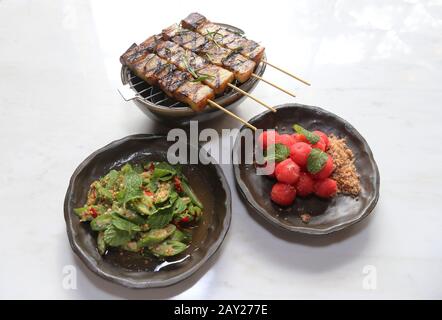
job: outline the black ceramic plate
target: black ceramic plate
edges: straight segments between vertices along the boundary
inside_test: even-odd
[[[269,112],[263,113],[251,119],[249,123],[260,129],[273,129],[277,127],[279,132],[293,133],[292,125],[298,123],[308,129],[320,130],[328,134],[333,134],[339,137],[346,137],[348,146],[352,149],[355,156],[355,163],[357,170],[360,175],[361,189],[359,196],[355,198],[343,195],[339,195],[330,200],[326,200],[313,196],[303,199],[298,197],[293,205],[284,209],[270,201],[270,192],[275,180],[266,177],[256,175],[254,165],[239,164],[234,166],[234,173],[238,189],[250,207],[274,225],[292,231],[313,234],[325,234],[340,230],[361,220],[372,211],[378,201],[380,179],[379,172],[371,151],[365,139],[348,122],[337,116],[320,108],[297,104],[287,104],[277,107],[277,113]],[[243,137],[245,130],[250,130],[243,126],[235,143],[233,155],[240,155],[240,151],[244,149],[244,141]],[[311,214],[312,218],[308,224],[303,223],[300,216],[303,212]]]
[[[98,252],[96,246],[96,234],[92,232],[88,224],[80,223],[72,209],[83,206],[91,182],[106,174],[111,169],[118,169],[126,163],[138,163],[150,161],[167,161],[167,150],[171,143],[163,136],[143,134],[130,136],[111,143],[95,152],[82,162],[72,175],[65,199],[64,206],[64,213],[69,240],[73,250],[87,266],[91,270],[100,276],[111,281],[128,287],[139,288],[162,287],[174,284],[188,277],[200,268],[216,251],[223,241],[230,226],[231,214],[231,196],[229,187],[221,168],[216,164],[204,165],[200,163],[182,166],[183,172],[189,180],[191,186],[204,205],[204,217],[194,232],[191,246],[182,254],[178,257],[170,260],[171,264],[162,268],[158,271],[153,271],[161,262],[153,260],[148,261],[136,254],[125,252],[121,256],[119,252],[114,252],[102,257]],[[183,262],[173,263],[178,260]],[[212,159],[207,155],[207,159]]]

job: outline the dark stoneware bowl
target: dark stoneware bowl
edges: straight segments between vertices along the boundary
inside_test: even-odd
[[[167,161],[167,150],[171,143],[163,136],[143,134],[130,136],[111,143],[95,152],[82,162],[72,175],[65,199],[64,206],[64,213],[69,240],[73,250],[87,266],[91,270],[100,276],[113,282],[132,288],[145,288],[169,286],[187,278],[196,271],[217,251],[224,239],[229,228],[231,219],[231,197],[230,190],[225,177],[219,165],[215,164],[204,165],[200,163],[181,166],[195,192],[204,205],[204,216],[199,226],[195,229],[191,246],[179,257],[169,260],[170,264],[155,272],[153,265],[158,267],[162,261],[148,261],[137,254],[125,252],[121,255],[119,251],[102,257],[97,251],[96,234],[92,232],[88,224],[80,223],[73,209],[84,204],[90,184],[113,168],[119,168],[126,163],[137,163],[149,161]],[[207,154],[205,159],[212,159]]]
[[[201,112],[194,112],[191,108],[186,106],[176,107],[169,107],[154,103],[140,96],[137,96],[132,100],[140,109],[144,113],[150,118],[169,126],[186,126],[190,120],[204,122],[224,114],[224,112],[216,108],[208,106]],[[236,105],[235,102],[239,102],[246,97],[238,92],[230,88],[229,87],[226,93],[218,97],[216,97],[214,101],[225,108],[230,109]],[[249,80],[237,86],[244,91],[251,93],[258,83],[258,79],[251,77]],[[124,86],[129,83],[127,67],[122,66],[121,71],[121,80]],[[265,63],[260,63],[255,68],[254,73],[261,77],[264,74],[266,67]],[[227,24],[217,23],[232,30],[239,33],[244,34],[242,30],[236,27]],[[266,59],[265,54],[263,59]]]
[[[251,119],[249,123],[260,129],[270,129],[278,127],[278,131],[293,133],[292,125],[297,123],[308,129],[320,130],[328,134],[332,133],[339,137],[346,137],[348,146],[352,149],[355,156],[355,164],[360,175],[361,191],[357,198],[343,195],[339,195],[330,200],[326,200],[313,196],[302,198],[298,197],[293,205],[287,208],[282,208],[271,201],[270,192],[275,181],[267,177],[256,175],[254,165],[239,164],[234,166],[234,173],[238,190],[251,208],[274,225],[291,231],[312,234],[325,234],[340,230],[361,220],[371,212],[377,203],[379,197],[380,175],[371,151],[365,139],[347,122],[341,118],[321,108],[297,104],[285,104],[277,108],[277,113],[265,112]],[[244,143],[243,137],[246,127],[242,127],[234,146],[233,155],[243,157]],[[308,224],[302,222],[300,217],[301,213],[308,213],[313,216]]]

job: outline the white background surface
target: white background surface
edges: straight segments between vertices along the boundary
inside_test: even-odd
[[[442,158],[440,121],[442,113],[442,1],[332,1],[225,1],[220,5],[206,0],[187,3],[180,1],[24,1],[0,0],[0,197],[1,201],[0,246],[0,298],[72,298],[76,299],[109,298],[279,298],[304,299],[329,298],[442,298],[442,255],[441,168]],[[248,213],[233,185],[231,166],[223,166],[233,193],[233,219],[230,231],[220,252],[203,270],[177,286],[152,290],[130,290],[110,283],[91,273],[71,251],[66,234],[62,206],[69,179],[76,166],[93,151],[111,141],[130,134],[167,131],[146,118],[132,103],[123,101],[116,91],[119,81],[119,56],[132,42],[142,40],[193,11],[199,11],[212,20],[229,23],[243,28],[252,39],[259,40],[266,46],[268,59],[310,80],[314,86],[306,87],[268,67],[265,77],[297,92],[298,98],[294,100],[263,83],[256,88],[254,95],[274,105],[291,101],[321,106],[341,116],[354,125],[369,142],[381,172],[381,198],[373,214],[363,222],[349,229],[329,236],[315,237],[281,234]],[[63,268],[66,264],[77,267],[78,285],[76,291],[62,288]],[[377,290],[363,290],[363,267],[371,264],[377,269]],[[234,110],[247,119],[265,109],[251,101],[245,101]],[[224,117],[206,125],[213,127],[239,127],[238,123]]]

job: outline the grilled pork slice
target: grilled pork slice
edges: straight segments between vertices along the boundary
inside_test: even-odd
[[[256,64],[254,61],[250,60],[243,56],[232,51],[230,55],[223,60],[223,65],[234,73],[236,79],[242,83],[248,80],[253,72],[255,68]]]
[[[211,34],[215,34],[218,30],[219,31],[221,32],[220,35],[222,35],[222,31],[222,27],[216,24],[209,22],[204,22],[206,23],[202,23],[195,31],[203,35]]]
[[[174,97],[174,94],[177,89],[186,82],[191,80],[192,78],[189,73],[184,72],[179,70],[174,70],[176,71],[171,72],[166,75],[161,79],[158,82],[158,84],[163,91],[168,95],[171,97]]]
[[[208,64],[204,59],[192,52],[184,49],[177,44],[170,41],[161,41],[157,47],[157,54],[161,57],[167,60],[171,63],[177,66],[180,70],[187,71],[191,68],[193,70],[198,70],[204,67]]]
[[[230,50],[227,49],[215,44],[214,42],[208,42],[197,50],[198,54],[199,54],[204,57],[211,63],[219,66],[223,66],[223,59],[227,58],[230,54]]]
[[[234,78],[233,73],[216,65],[210,65],[206,60],[189,50],[184,49],[175,43],[168,41],[162,41],[157,46],[157,53],[160,57],[165,59],[176,66],[182,71],[191,73],[193,77],[206,84],[215,91],[215,94],[221,94],[226,88],[228,83],[230,83]]]
[[[158,44],[156,48],[156,52],[158,56],[169,61],[175,54],[184,54],[185,50],[183,49],[177,44],[173,42],[169,41],[165,41],[161,40]]]
[[[149,54],[145,62],[142,70],[143,74],[142,78],[147,82],[152,85],[158,85],[159,81],[169,75],[176,71],[176,67],[170,64],[165,60],[161,58],[154,54]]]
[[[218,66],[209,64],[204,68],[197,71],[197,73],[200,77],[204,78],[203,83],[207,85],[214,90],[215,94],[219,94],[223,93],[226,89],[229,83],[231,83],[234,79],[234,74],[227,70]]]
[[[204,16],[198,13],[191,13],[185,18],[181,21],[182,26],[185,28],[193,30],[197,29],[200,25],[206,22],[207,20]]]
[[[214,91],[209,87],[200,83],[187,81],[180,86],[174,94],[176,99],[187,104],[195,111],[200,111],[204,109],[207,104],[208,100],[214,99]]]
[[[166,40],[170,40],[174,37],[178,35],[183,31],[185,31],[180,26],[180,25],[175,23],[168,27],[162,30],[161,34],[163,39]]]
[[[167,28],[162,31],[162,35],[164,40],[170,40],[187,49],[192,51],[204,45],[208,41],[205,37],[198,33],[194,32],[190,30],[181,28],[177,23]]]
[[[146,81],[150,83],[145,77],[144,67],[149,59],[149,55],[142,60],[132,64],[128,65],[128,66],[134,73],[136,75]]]
[[[224,44],[226,47],[230,49],[238,52],[252,60],[259,63],[263,56],[265,48],[261,46],[257,43],[255,41],[249,40],[241,36],[237,35],[234,35],[227,37],[233,41]]]
[[[242,54],[246,56],[250,59],[257,63],[258,63],[262,60],[264,53],[265,49],[266,48],[251,40],[247,40],[252,44],[249,46],[246,45],[240,52]]]
[[[120,58],[120,62],[124,65],[128,66],[133,65],[142,60],[147,56],[148,52],[144,50],[139,50],[138,46],[134,43]]]
[[[162,36],[160,35],[154,35],[150,37],[149,37],[138,46],[139,50],[145,50],[151,53],[155,52],[156,48],[158,44],[162,39]]]
[[[247,39],[240,34],[237,33],[221,26],[207,21],[207,22],[201,24],[196,30],[199,34],[205,35],[211,38],[215,42],[232,50],[237,50],[243,55],[251,59],[257,63],[261,62],[265,49],[265,48],[254,41]]]
[[[201,56],[206,57],[211,63],[216,65],[221,66],[233,72],[236,79],[242,83],[246,81],[251,75],[256,65],[253,61],[248,59],[241,55],[230,50],[220,46],[213,42],[211,42],[201,48],[198,52]]]
[[[192,77],[189,73],[177,70],[176,70],[161,78],[158,83],[161,89],[168,95],[175,98],[177,100],[186,103],[195,111],[201,111],[207,105],[207,101],[214,98],[214,91],[209,87],[200,83],[191,81]]]

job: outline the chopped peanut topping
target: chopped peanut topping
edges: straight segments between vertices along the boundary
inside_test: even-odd
[[[360,185],[359,176],[357,172],[356,168],[354,164],[354,156],[352,150],[348,148],[346,143],[345,138],[340,139],[333,135],[329,135],[329,140],[330,144],[327,152],[333,159],[335,169],[331,177],[332,179],[336,180],[339,193],[348,194],[348,195],[357,196],[360,191]]]

